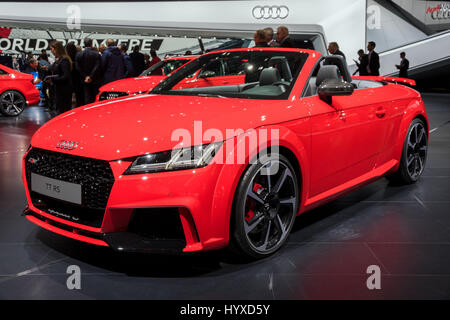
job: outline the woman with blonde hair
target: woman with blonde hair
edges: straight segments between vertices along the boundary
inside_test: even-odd
[[[54,86],[55,100],[56,109],[58,113],[62,113],[67,111],[72,108],[72,94],[73,88],[72,81],[71,72],[73,68],[72,61],[65,49],[61,41],[52,41],[50,44],[50,48],[52,53],[55,57],[55,61],[51,68],[53,75],[49,77]]]

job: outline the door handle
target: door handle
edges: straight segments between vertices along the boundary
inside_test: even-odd
[[[382,118],[386,115],[386,111],[383,107],[379,107],[377,111],[376,110],[376,115],[378,118]]]

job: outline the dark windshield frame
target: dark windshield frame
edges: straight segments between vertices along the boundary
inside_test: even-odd
[[[215,52],[203,55],[195,59],[184,65],[174,72],[168,77],[149,92],[151,94],[175,95],[194,96],[213,96],[233,98],[255,99],[274,100],[287,100],[310,54],[301,50],[281,50],[277,48],[266,50],[252,50],[246,49]],[[247,55],[272,55],[272,57],[281,56],[290,56],[290,58],[296,58],[297,68],[295,74],[292,74],[292,80],[284,93],[280,95],[266,95],[232,92],[223,92],[215,94],[213,90],[206,90],[209,92],[199,92],[202,90],[194,91],[172,90],[173,87],[184,79],[193,74],[203,67],[214,58],[224,57],[231,54],[240,54]]]

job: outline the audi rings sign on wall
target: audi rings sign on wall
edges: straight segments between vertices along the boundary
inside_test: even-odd
[[[57,143],[56,148],[67,150],[72,150],[78,147],[78,142],[63,140],[62,140]]]
[[[278,6],[270,6],[266,5],[264,6],[255,6],[252,10],[252,14],[255,19],[285,19],[288,17],[289,13],[289,9],[288,7],[284,5]]]

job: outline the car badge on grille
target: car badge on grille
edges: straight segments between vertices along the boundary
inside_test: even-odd
[[[32,158],[30,157],[28,160],[29,163],[34,164],[39,161],[37,160],[39,159]]]
[[[70,141],[66,140],[62,140],[57,143],[56,148],[67,150],[73,150],[77,148],[78,146],[78,142]]]

